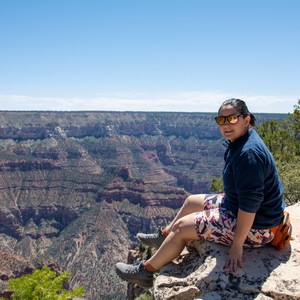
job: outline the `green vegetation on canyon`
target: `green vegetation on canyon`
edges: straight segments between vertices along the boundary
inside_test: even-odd
[[[276,161],[279,173],[285,189],[284,197],[288,205],[293,204],[300,201],[300,127],[300,99],[295,106],[294,112],[286,119],[279,121],[270,120],[263,123],[258,129],[259,133],[272,153]]]
[[[64,284],[67,284],[70,276],[69,272],[64,272],[59,275],[56,274],[56,272],[52,271],[47,267],[44,267],[40,270],[36,270],[31,274],[25,275],[15,279],[10,279],[8,282],[8,290],[12,291],[13,293],[10,300],[31,300],[35,299],[42,300],[67,300],[73,297],[81,295],[84,293],[84,288],[80,287],[70,290],[64,288]]]

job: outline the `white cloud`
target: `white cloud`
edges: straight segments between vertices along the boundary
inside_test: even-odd
[[[246,95],[230,93],[214,92],[182,92],[176,93],[172,92],[152,93],[140,93],[118,92],[119,93],[104,94],[94,98],[64,98],[36,97],[20,95],[0,95],[0,110],[46,110],[65,111],[94,110],[129,111],[168,111],[191,112],[216,112],[223,100],[234,97],[245,100],[248,106],[250,111],[256,112],[279,113],[293,112],[293,106],[297,103],[298,98],[294,96],[283,96],[285,97],[262,95]]]

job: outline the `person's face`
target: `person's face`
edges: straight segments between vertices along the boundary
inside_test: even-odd
[[[226,139],[232,142],[233,142],[238,138],[246,133],[249,127],[250,117],[251,116],[239,116],[236,123],[234,124],[230,124],[226,118],[224,125],[219,125],[222,136]],[[236,108],[230,105],[228,106],[223,106],[220,111],[218,115],[218,116],[222,116],[227,117],[233,115],[240,115],[240,114],[236,109]]]

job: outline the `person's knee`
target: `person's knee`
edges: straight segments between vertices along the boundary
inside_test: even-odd
[[[177,232],[175,231],[179,232],[182,227],[184,223],[183,218],[178,219],[174,224],[173,229],[173,231]]]
[[[191,195],[186,198],[184,204],[185,208],[186,208],[192,211],[199,210],[203,210],[204,200],[204,195],[200,194],[196,195]]]
[[[181,240],[186,242],[186,241],[197,238],[194,222],[190,220],[190,219],[189,215],[188,217],[184,217],[177,220],[174,225],[172,229],[173,235],[174,233],[173,237],[175,237]]]
[[[190,195],[185,199],[184,205],[186,208],[187,206],[187,208],[195,205],[195,195]]]

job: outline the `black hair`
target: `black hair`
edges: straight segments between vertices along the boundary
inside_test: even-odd
[[[218,113],[220,113],[221,108],[225,106],[229,106],[230,105],[236,108],[239,113],[244,116],[250,116],[250,125],[254,127],[255,125],[256,120],[255,116],[251,113],[250,113],[246,104],[243,100],[238,99],[234,98],[230,98],[232,99],[225,100],[220,107]]]

